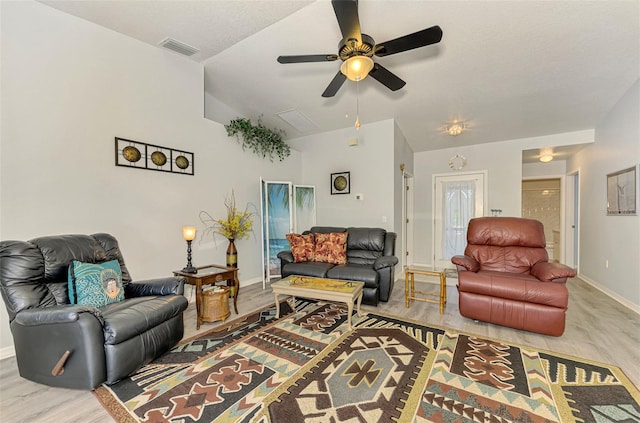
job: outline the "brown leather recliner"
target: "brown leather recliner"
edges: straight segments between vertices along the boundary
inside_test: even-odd
[[[454,256],[451,260],[458,268],[459,312],[469,318],[547,335],[561,336],[565,328],[565,317],[568,301],[568,291],[565,283],[567,278],[576,276],[576,271],[562,264],[548,262],[543,225],[538,220],[510,217],[483,217],[470,220],[467,233],[467,245],[463,256]]]

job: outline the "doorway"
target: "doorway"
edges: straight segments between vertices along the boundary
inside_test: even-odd
[[[433,175],[435,188],[433,192],[434,216],[434,238],[433,250],[434,254],[433,261],[434,266],[440,268],[454,268],[450,260],[455,255],[463,254],[466,246],[466,235],[468,224],[471,218],[483,216],[485,207],[486,177],[486,171],[475,172],[441,175]]]
[[[561,178],[546,178],[542,179],[528,179],[522,181],[522,202],[521,217],[538,220],[543,223],[545,235],[547,252],[549,257],[549,261],[560,262],[564,261],[562,247],[562,241],[564,238],[562,230],[562,182]]]
[[[413,200],[413,176],[403,171],[403,187],[402,210],[402,228],[401,263],[403,271],[414,262],[413,257]]]

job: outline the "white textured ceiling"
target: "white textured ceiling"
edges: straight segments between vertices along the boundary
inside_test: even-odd
[[[375,60],[407,82],[405,88],[393,93],[370,77],[359,83],[360,121],[364,123],[395,118],[414,152],[511,139],[548,135],[593,128],[640,76],[640,1],[493,1],[359,0],[361,29],[379,43],[438,24],[445,34],[439,44]],[[296,108],[316,124],[319,132],[352,126],[356,109],[356,83],[347,81],[335,97],[326,100],[320,96],[339,68],[339,62],[282,65],[276,62],[277,55],[336,53],[340,33],[330,1],[233,0],[228,1],[44,1],[51,6],[155,45],[167,35],[201,49],[194,59],[205,63],[206,91],[241,114],[255,119],[262,114],[265,125],[284,128],[290,138],[303,135],[279,119],[274,113]],[[441,130],[446,121],[456,119],[466,120],[469,130],[457,137],[445,136]],[[216,111],[208,109],[207,114],[216,117]]]

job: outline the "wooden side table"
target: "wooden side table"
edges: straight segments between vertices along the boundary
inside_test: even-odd
[[[239,293],[239,281],[237,276],[238,268],[234,268],[217,265],[207,265],[205,266],[197,267],[197,273],[192,274],[179,271],[173,271],[174,276],[181,276],[185,278],[187,283],[195,286],[196,292],[196,329],[199,329],[202,323],[202,289],[203,285],[215,285],[216,283],[225,281],[227,287],[232,287],[234,302],[234,311],[238,315],[237,300]]]
[[[440,314],[444,314],[444,309],[446,305],[446,269],[426,268],[417,268],[408,267],[405,271],[405,295],[406,307],[408,308],[411,300],[415,300],[432,303],[440,304]],[[440,283],[440,290],[439,294],[415,290],[415,274],[439,277]],[[438,297],[438,300],[419,297],[415,294],[427,295],[426,296]]]

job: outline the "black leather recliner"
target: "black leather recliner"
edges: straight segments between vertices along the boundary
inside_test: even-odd
[[[335,279],[360,281],[365,283],[362,302],[368,305],[377,306],[380,301],[387,302],[393,287],[395,276],[395,266],[398,262],[395,252],[396,233],[379,228],[344,227],[328,227],[316,226],[302,234],[317,233],[348,232],[346,249],[347,264],[341,265],[319,262],[294,262],[292,251],[281,251],[277,256],[281,262],[281,276],[299,275]]]
[[[27,242],[17,241],[0,241],[0,289],[9,317],[20,375],[26,379],[52,386],[81,389],[93,389],[103,383],[113,384],[161,355],[180,341],[184,333],[183,312],[189,304],[183,295],[184,279],[171,277],[132,282],[115,238],[107,234],[89,235],[68,235],[41,237]],[[70,304],[68,289],[68,266],[73,259],[83,262],[96,263],[117,259],[121,267],[125,296],[125,300],[98,308]]]

